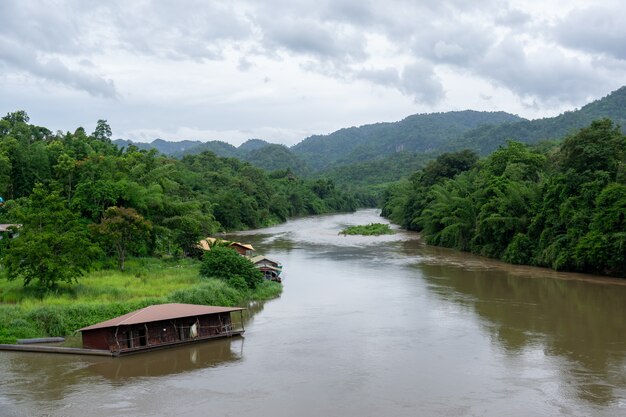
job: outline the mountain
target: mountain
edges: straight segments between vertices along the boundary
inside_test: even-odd
[[[201,142],[195,146],[186,149],[182,148],[169,153],[167,154],[177,158],[181,158],[186,155],[198,154],[205,151],[209,151],[220,157],[227,157],[240,158],[240,154],[237,148],[231,144],[223,141],[213,140],[215,141]]]
[[[237,148],[241,151],[253,151],[262,148],[266,146],[271,145],[269,142],[259,139],[249,139]]]
[[[398,122],[382,123],[342,129],[328,135],[317,135],[306,138],[291,149],[305,159],[310,166],[316,170],[321,170],[336,163],[349,164],[375,159],[401,151],[418,152],[437,152],[467,132],[480,126],[522,121],[520,117],[503,112],[482,112],[468,110],[464,111],[413,115]]]
[[[137,143],[121,140],[114,141],[120,146],[135,145],[142,149],[156,148],[162,153],[179,158],[187,154],[196,154],[208,150],[222,157],[233,157],[248,161],[259,167],[269,170],[289,168],[300,174],[333,170],[332,176],[349,178],[348,172],[354,168],[358,171],[370,172],[388,163],[398,163],[400,159],[406,163],[404,171],[408,174],[412,168],[422,161],[423,157],[402,155],[397,161],[390,157],[397,153],[405,152],[433,157],[439,153],[464,149],[471,149],[483,155],[491,152],[511,139],[527,143],[536,143],[543,140],[558,139],[600,118],[607,117],[626,128],[626,87],[622,87],[605,97],[588,104],[580,109],[566,112],[556,117],[533,120],[528,120],[503,112],[458,111],[454,112],[412,115],[398,122],[380,123],[342,129],[327,135],[314,135],[289,148],[257,139],[251,139],[237,147],[221,141],[202,142],[198,141],[169,142],[158,139],[149,144]]]
[[[594,120],[602,118],[609,118],[622,127],[622,132],[626,133],[626,87],[622,87],[603,98],[583,106],[580,110],[568,111],[555,117],[539,119],[530,121],[526,120],[510,123],[505,123],[498,125],[486,125],[465,133],[457,142],[451,143],[447,150],[473,149],[483,155],[489,154],[501,145],[505,144],[507,140],[514,140],[526,143],[534,143],[544,140],[559,139],[583,127],[587,126]]]
[[[161,153],[167,155],[171,155],[178,152],[182,152],[186,150],[203,144],[203,142],[186,140],[177,142],[172,142],[157,138],[150,143],[134,142],[131,140],[117,139],[112,142],[119,147],[126,147],[133,145],[140,149],[150,150],[151,149],[156,149]]]
[[[269,144],[252,150],[248,152],[244,152],[240,158],[258,167],[269,171],[289,169],[299,176],[307,175],[309,171],[306,163],[297,155],[284,145],[273,144]]]

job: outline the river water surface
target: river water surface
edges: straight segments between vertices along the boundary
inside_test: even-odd
[[[373,209],[355,213],[296,219],[279,226],[240,234],[236,239],[254,244],[258,251],[284,263],[284,291],[281,298],[251,307],[244,337],[118,358],[0,352],[0,416],[21,416],[317,416],[626,416],[626,285],[621,281],[508,265],[462,253],[423,245],[416,234],[400,231],[388,237],[338,236],[338,232],[347,225],[384,222]]]

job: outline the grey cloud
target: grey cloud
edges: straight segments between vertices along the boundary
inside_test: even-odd
[[[116,96],[116,91],[113,81],[105,79],[96,75],[81,71],[70,69],[59,60],[55,58],[44,61],[40,60],[35,54],[24,49],[13,43],[8,42],[0,37],[0,60],[18,69],[40,78],[55,82],[77,89],[85,91],[94,96],[99,96],[107,98],[112,98]]]
[[[146,3],[131,3],[123,2],[109,8],[109,17],[115,21],[116,35],[125,47],[141,54],[155,55],[172,59],[220,59],[225,44],[246,39],[251,35],[251,26],[247,19],[239,14],[235,8],[227,3],[217,3],[194,0],[180,2],[161,1]]]
[[[598,69],[576,58],[568,57],[555,49],[542,53],[530,55],[525,52],[522,44],[511,37],[507,37],[500,43],[491,49],[473,69],[476,73],[485,77],[523,97],[536,97],[542,100],[553,100],[556,96],[561,102],[578,101],[588,95],[590,91],[599,92],[609,88],[607,83],[602,81],[604,78],[598,73]]]
[[[6,39],[19,40],[19,43],[33,49],[54,52],[76,53],[85,49],[84,44],[79,40],[81,31],[79,22],[82,20],[73,18],[71,5],[61,3],[52,5],[48,1],[48,7],[42,4],[25,1],[0,1],[0,35]]]
[[[457,24],[435,25],[431,26],[424,30],[415,38],[413,48],[415,52],[419,55],[439,63],[444,63],[462,66],[469,65],[474,61],[478,59],[486,53],[495,41],[495,37],[491,29],[485,26],[473,24],[466,22],[458,22]]]
[[[445,95],[441,81],[434,72],[432,66],[422,62],[419,62],[406,66],[403,71],[400,83],[400,90],[406,94],[412,96],[415,102],[422,102],[433,105],[439,102]]]
[[[386,86],[391,86],[396,87],[400,85],[401,78],[397,70],[389,67],[384,69],[366,69],[362,70],[355,74],[357,78],[364,79],[379,85]]]
[[[354,32],[349,29],[323,23],[313,19],[295,18],[281,18],[261,22],[262,26],[264,41],[269,49],[284,48],[292,52],[324,58],[343,60],[356,58],[360,59],[365,57],[365,41],[362,35]]]
[[[615,11],[624,8],[614,4],[612,8],[604,5],[596,5],[580,10],[576,10],[570,13],[556,25],[553,32],[555,39],[570,48],[594,53],[605,54],[626,61],[626,26],[624,14]]]
[[[494,20],[496,24],[510,28],[520,27],[525,25],[531,21],[531,16],[525,12],[515,9],[506,9],[499,13]]]

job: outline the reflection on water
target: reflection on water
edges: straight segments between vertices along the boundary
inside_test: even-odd
[[[223,365],[229,362],[233,362],[242,358],[244,342],[243,337],[216,340],[204,343],[199,343],[167,349],[143,353],[139,355],[135,355],[99,361],[86,368],[88,372],[101,376],[113,381],[137,377],[155,377],[192,371],[198,369]]]
[[[120,358],[83,357],[0,352],[0,413],[2,417],[43,416],[83,416],[86,410],[95,417],[116,414],[128,416],[210,415],[263,416],[499,416],[618,416],[626,409],[626,280],[622,281],[511,265],[463,253],[424,245],[416,234],[402,231],[383,237],[339,236],[339,230],[349,225],[383,222],[372,209],[355,213],[297,219],[275,227],[237,234],[236,240],[252,243],[260,252],[283,263],[286,280],[281,298],[265,303],[251,303],[245,319],[245,350],[243,338],[220,340]]]
[[[418,266],[429,285],[428,289],[447,302],[453,302],[468,308],[483,319],[483,324],[495,342],[511,355],[520,355],[526,350],[541,346],[545,355],[562,358],[561,378],[575,388],[579,398],[601,405],[619,402],[613,390],[626,385],[625,365],[626,361],[626,286],[617,286],[608,291],[605,286],[583,281],[569,281],[550,278],[532,277],[521,278],[506,271],[493,271],[486,277],[482,271],[470,271],[455,266],[423,265]]]

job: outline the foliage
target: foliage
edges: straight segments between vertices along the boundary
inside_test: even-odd
[[[387,234],[391,234],[395,233],[391,229],[388,224],[375,223],[371,223],[368,225],[362,225],[350,226],[342,230],[339,234],[348,235],[356,235],[377,236]]]
[[[233,286],[238,287],[237,282],[241,282],[241,278],[243,279],[248,288],[255,289],[263,280],[263,275],[248,258],[241,256],[233,248],[215,246],[205,253],[200,270],[200,274],[204,277],[211,277],[221,279],[233,283]]]
[[[110,141],[111,129],[105,120],[99,120],[95,130],[90,136],[80,127],[73,132],[52,132],[45,128],[29,124],[28,115],[21,110],[7,115],[0,120],[0,194],[7,202],[0,212],[0,220],[4,223],[18,223],[24,207],[31,205],[35,186],[38,182],[63,202],[63,221],[54,220],[54,233],[36,237],[28,224],[14,245],[27,245],[22,236],[32,239],[47,239],[47,243],[64,246],[48,254],[41,252],[42,256],[50,256],[59,251],[68,252],[71,239],[58,243],[51,240],[76,235],[75,244],[91,250],[96,245],[117,258],[122,269],[127,252],[134,255],[152,254],[156,256],[186,256],[192,253],[198,241],[219,231],[255,228],[278,223],[294,216],[353,210],[357,207],[357,199],[339,190],[332,181],[302,180],[290,169],[268,172],[236,159],[221,158],[210,152],[189,155],[177,160],[161,155],[155,150],[145,150],[131,144],[121,149]],[[37,276],[44,273],[42,260],[34,256],[23,259],[31,265],[13,263],[12,276],[27,276],[29,281],[40,283]],[[55,272],[60,280],[73,280],[95,260],[87,251],[85,256],[68,262],[69,269]],[[261,142],[246,145],[246,152],[261,151]],[[270,159],[287,150],[282,146],[265,155]],[[111,214],[110,210],[134,210],[133,215]],[[84,234],[90,223],[95,232],[91,237]],[[142,233],[130,233],[135,227],[144,229]],[[133,219],[144,219],[133,226]],[[41,283],[50,281],[44,276]],[[7,251],[0,249],[0,257]]]
[[[506,122],[498,124],[494,123],[486,124],[477,128],[464,133],[460,140],[448,144],[448,149],[460,149],[469,148],[483,155],[487,155],[501,146],[508,140],[512,140],[529,144],[537,143],[543,140],[551,140],[561,138],[590,124],[595,120],[603,118],[611,119],[616,125],[626,128],[626,118],[623,113],[626,106],[626,87],[622,87],[602,99],[590,103],[575,111],[568,111],[556,117],[539,119],[530,121],[526,120]]]
[[[425,174],[431,165],[413,175],[410,181],[399,184],[387,190],[382,214],[405,227],[421,230],[427,243],[469,251],[515,263],[545,266],[560,270],[568,270],[626,276],[626,178],[624,174],[626,163],[626,138],[609,119],[601,119],[566,137],[557,149],[552,147],[533,149],[523,144],[510,141],[470,169],[450,178],[432,180]]]
[[[34,282],[43,287],[50,288],[54,287],[60,282],[72,283],[91,267],[92,263],[100,253],[99,248],[90,241],[86,223],[67,207],[67,201],[57,192],[50,192],[40,185],[34,189],[30,199],[20,199],[13,211],[16,220],[20,225],[18,238],[10,239],[3,255],[2,262],[7,270],[7,278],[11,280],[20,279],[26,285]]]
[[[295,145],[292,149],[298,156],[305,159],[314,170],[321,170],[338,163],[345,165],[378,159],[382,156],[388,156],[400,151],[426,153],[444,151],[446,147],[467,132],[486,124],[498,125],[505,122],[521,121],[519,117],[501,112],[488,112],[462,111],[456,112],[412,115],[397,123],[383,123],[342,129],[329,135],[312,136]]]
[[[136,255],[141,253],[146,246],[153,226],[147,221],[132,208],[116,207],[111,207],[106,210],[100,223],[91,227],[94,231],[101,239],[105,246],[113,248],[117,255],[120,271],[124,270],[125,259],[128,253]]]

